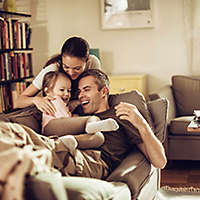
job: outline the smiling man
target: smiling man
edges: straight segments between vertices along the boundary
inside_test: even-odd
[[[103,119],[110,117],[113,117],[118,123],[120,127],[117,131],[113,131],[108,133],[104,133],[104,142],[99,149],[100,149],[102,153],[101,157],[108,165],[111,171],[112,170],[119,165],[119,164],[126,155],[128,151],[136,145],[144,154],[155,167],[159,168],[163,168],[166,164],[166,158],[164,149],[160,141],[157,139],[152,130],[147,122],[138,110],[136,106],[126,103],[122,102],[114,108],[110,108],[108,101],[109,89],[109,80],[106,74],[99,70],[95,69],[91,69],[82,73],[79,78],[79,82],[78,86],[79,90],[79,99],[81,103],[83,110],[85,114],[94,114]]]
[[[101,87],[97,85],[96,80],[94,76],[89,76],[85,78],[82,78],[79,82],[79,100],[80,100],[85,114],[92,114],[102,112],[108,109],[109,109],[108,100],[108,87],[105,87],[101,88]]]

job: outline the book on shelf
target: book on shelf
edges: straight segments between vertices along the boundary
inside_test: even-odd
[[[200,130],[200,110],[194,110],[193,115],[194,113],[194,118],[189,124],[187,128],[187,131],[190,132],[198,132],[199,134]]]
[[[27,62],[27,64],[29,73],[29,76],[32,76],[33,75],[32,66],[32,54],[31,53],[27,53],[28,58],[27,59],[28,64]]]
[[[4,48],[7,49],[8,49],[8,34],[7,23],[5,19],[3,25],[4,39],[3,37],[4,43]]]
[[[4,111],[5,110],[3,96],[3,88],[4,87],[0,86],[0,100],[1,98],[0,102],[1,100],[1,104],[0,107],[1,105],[1,110]]]
[[[193,115],[194,113],[195,119],[194,120],[200,123],[200,110],[194,110]]]
[[[188,128],[196,129],[200,128],[200,123],[194,120],[193,120],[189,123]]]
[[[13,43],[13,33],[12,20],[11,18],[6,19],[8,20],[8,24],[9,28],[8,27],[9,33],[9,48],[12,49],[14,48]]]
[[[12,83],[14,84],[11,84],[11,88],[12,100],[13,104],[18,97],[18,95],[16,87],[16,83]]]
[[[3,69],[4,63],[4,62],[3,58],[4,60],[3,56],[5,55],[1,54],[0,55],[0,80],[3,80],[4,76],[4,67]]]
[[[0,75],[1,79],[0,80],[11,80],[21,78],[28,77],[32,76],[32,55],[29,51],[23,52],[16,52],[12,51],[8,53],[1,53],[0,56],[0,69],[1,67]]]
[[[23,63],[22,68],[23,66],[23,72],[24,70],[23,75],[24,73],[23,77],[27,77],[27,72],[26,67],[27,69],[26,62],[26,57],[25,53],[22,53]]]
[[[31,29],[30,24],[27,22],[21,21],[14,19],[10,19],[12,18],[5,19],[1,17],[0,20],[0,33],[1,31],[0,38],[0,49],[26,49],[30,47],[30,45]]]
[[[2,101],[0,96],[0,112],[3,112]],[[1,93],[1,89],[0,91]]]
[[[8,53],[5,53],[5,55],[4,59],[5,57],[4,62],[5,60],[4,66],[5,80],[9,80],[9,60],[8,62],[9,58]]]
[[[8,111],[12,109],[15,101],[18,97],[25,89],[30,81],[32,81],[28,79],[33,76],[32,69],[32,48],[30,48],[31,42],[31,34],[32,30],[30,25],[30,21],[25,17],[30,17],[32,16],[20,13],[11,13],[1,12],[0,15],[0,112],[4,111]]]
[[[28,83],[24,82],[15,82],[9,85],[9,87],[6,85],[0,85],[0,112],[10,110],[12,109],[15,101],[18,97],[25,89],[26,88]]]

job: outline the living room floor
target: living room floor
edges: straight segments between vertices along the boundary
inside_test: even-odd
[[[180,193],[168,191],[160,190],[157,194],[156,198],[153,200],[198,200],[200,199],[200,195],[195,193],[191,194],[193,193]]]
[[[165,169],[161,170],[161,187],[165,185],[173,186],[178,187],[183,186],[191,186],[200,188],[200,161],[186,161],[181,160],[177,161],[170,161],[165,168]],[[156,199],[154,200],[195,200],[200,199],[200,193],[186,193],[176,192],[166,191],[161,189],[158,193]]]
[[[200,161],[190,161],[178,160],[176,161],[169,161],[165,169],[161,170],[161,186],[165,185],[182,186],[195,186],[200,188]]]

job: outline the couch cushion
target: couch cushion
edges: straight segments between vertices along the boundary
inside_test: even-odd
[[[0,121],[9,122],[11,121],[6,117],[4,113],[0,113]]]
[[[172,77],[172,87],[174,94],[176,104],[177,108],[177,112],[178,116],[192,115],[194,110],[196,109],[200,109],[200,77],[193,77],[177,75]]]
[[[169,106],[167,118],[168,122],[168,124],[171,120],[172,119],[176,117],[176,107],[174,99],[174,96],[172,91],[172,87],[171,85],[168,85],[164,86],[158,89],[154,92],[148,95],[150,100],[155,100],[161,98],[165,98],[167,99],[169,103],[168,108]]]
[[[187,127],[191,121],[194,117],[195,116],[181,116],[183,117],[178,117],[173,119],[172,121],[171,119],[170,126],[170,133],[174,135],[182,135],[187,134],[185,135],[191,134],[187,132]]]
[[[151,114],[149,112],[146,101],[144,97],[141,93],[136,90],[134,90],[129,92],[123,93],[110,95],[109,100],[109,104],[112,106],[114,106],[120,103],[120,102],[124,102],[129,103],[135,105],[140,112],[147,121],[152,128],[153,130],[154,128],[153,123],[151,119]]]
[[[42,115],[40,111],[34,106],[30,106],[22,109],[18,109],[15,111],[8,113],[1,113],[0,116],[0,121],[7,121],[21,124],[26,125],[26,126],[31,128],[38,133],[41,133],[41,119]]]
[[[162,142],[164,142],[166,133],[167,121],[168,102],[169,101],[165,98],[161,98],[153,101],[149,101],[147,105],[148,105],[149,110],[151,114],[155,129],[155,134],[159,139]]]

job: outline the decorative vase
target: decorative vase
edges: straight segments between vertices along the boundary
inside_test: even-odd
[[[3,5],[3,7],[4,11],[15,12],[16,12],[16,1],[14,0],[4,0]]]

